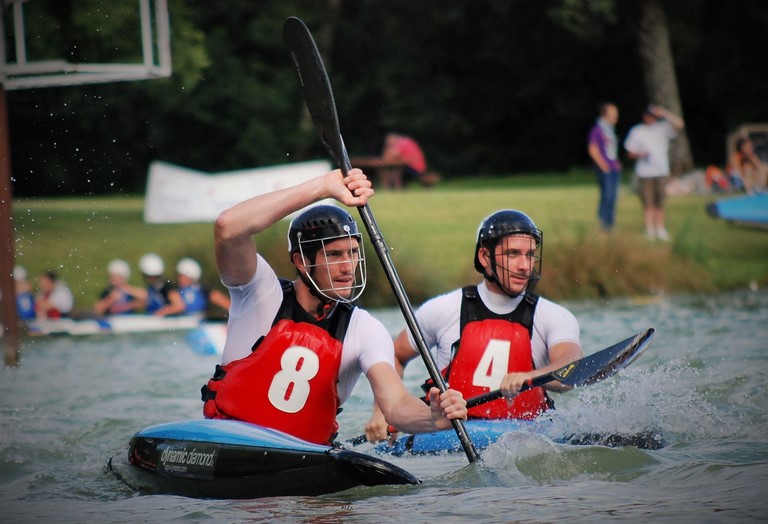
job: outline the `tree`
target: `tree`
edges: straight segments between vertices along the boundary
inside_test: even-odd
[[[650,103],[662,105],[678,115],[683,115],[682,107],[665,13],[659,0],[642,0],[640,7],[639,22],[637,27],[638,49],[646,92]],[[670,160],[673,175],[690,170],[694,165],[687,133],[684,128],[672,143],[670,151]]]

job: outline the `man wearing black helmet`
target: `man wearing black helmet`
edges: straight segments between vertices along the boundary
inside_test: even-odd
[[[216,257],[222,281],[230,291],[231,305],[222,364],[203,390],[205,417],[244,420],[290,433],[307,441],[324,444],[332,442],[337,430],[336,416],[340,406],[350,394],[361,373],[366,373],[376,400],[389,419],[411,433],[451,428],[450,418],[466,419],[466,401],[452,389],[441,394],[436,387],[429,392],[431,408],[407,391],[395,369],[392,341],[385,327],[366,312],[350,304],[362,293],[365,282],[365,263],[360,232],[350,214],[339,207],[322,205],[312,207],[295,217],[289,228],[289,254],[298,274],[294,281],[281,280],[254,246],[253,238],[282,218],[328,197],[348,206],[363,206],[373,194],[370,182],[359,169],[352,169],[345,178],[339,169],[293,187],[251,198],[221,213],[215,224]]]
[[[579,340],[579,327],[575,318],[568,310],[535,294],[533,290],[541,275],[541,255],[544,235],[527,215],[517,210],[501,210],[487,217],[480,225],[474,256],[474,268],[485,277],[482,283],[455,290],[427,301],[417,310],[416,315],[427,345],[436,351],[437,364],[450,386],[469,398],[500,388],[505,398],[489,402],[469,410],[469,418],[510,418],[533,419],[553,405],[542,387],[518,393],[526,380],[547,373],[583,356]],[[406,329],[395,339],[396,364],[401,375],[407,363],[418,355],[412,335]],[[386,429],[388,422],[397,427],[376,409],[365,429],[369,441]],[[548,384],[547,389],[560,390],[563,386],[556,382]]]

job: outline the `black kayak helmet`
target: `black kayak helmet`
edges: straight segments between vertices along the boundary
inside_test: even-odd
[[[483,220],[479,226],[474,256],[474,266],[476,270],[490,280],[494,281],[500,288],[509,294],[498,278],[495,261],[492,257],[491,269],[492,275],[487,275],[479,259],[479,252],[482,246],[493,252],[500,239],[512,235],[529,235],[536,241],[537,261],[532,271],[529,282],[526,287],[526,291],[532,291],[541,276],[541,257],[543,246],[543,233],[525,213],[515,210],[506,209],[494,212]]]
[[[310,271],[306,274],[300,274],[302,279],[307,279],[310,289],[314,289],[324,297],[334,301],[349,302],[353,301],[359,297],[365,286],[366,277],[365,258],[363,252],[362,235],[359,230],[356,222],[346,210],[333,205],[326,205],[322,204],[313,206],[302,212],[291,221],[288,233],[288,248],[291,259],[294,253],[300,253],[304,264]],[[343,238],[357,238],[359,247],[359,256],[351,298],[344,298],[334,289],[320,289],[312,277],[312,273],[317,267],[315,263],[318,251],[324,250],[326,243]]]

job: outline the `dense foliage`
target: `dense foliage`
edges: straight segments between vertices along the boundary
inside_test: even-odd
[[[621,136],[636,122],[647,98],[639,70],[635,28],[639,0],[474,0],[409,2],[404,0],[327,0],[323,2],[232,0],[169,0],[174,72],[172,78],[150,81],[7,92],[15,195],[133,193],[143,191],[149,162],[156,159],[213,172],[325,157],[311,128],[307,128],[301,95],[282,42],[282,23],[289,14],[302,17],[314,32],[329,67],[347,147],[353,155],[376,153],[386,130],[401,130],[422,141],[432,167],[445,175],[504,174],[535,170],[563,170],[588,164],[584,141],[600,100],[616,100],[622,112],[618,130]],[[696,164],[723,163],[725,135],[740,124],[768,120],[768,63],[760,55],[768,20],[768,3],[761,0],[664,0],[683,109]],[[44,38],[35,39],[32,51],[45,57],[85,55],[89,46],[129,50],[136,42],[127,20],[117,15],[119,2],[100,0],[34,0],[25,6]],[[111,15],[103,30],[108,44],[77,40],[78,28],[105,23],[104,11]]]

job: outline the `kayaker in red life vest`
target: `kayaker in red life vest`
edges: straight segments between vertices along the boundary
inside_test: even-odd
[[[293,187],[250,198],[221,213],[214,227],[216,256],[221,279],[230,292],[231,304],[222,364],[203,390],[205,417],[243,420],[285,432],[308,441],[323,444],[331,443],[336,434],[338,409],[351,393],[361,373],[367,376],[375,398],[388,420],[407,431],[419,433],[451,428],[450,419],[467,419],[466,401],[455,389],[439,394],[437,387],[429,390],[430,407],[407,391],[395,368],[393,342],[384,326],[365,311],[352,305],[363,291],[366,275],[362,236],[348,211],[336,206],[314,205],[294,218],[289,228],[289,254],[298,276],[293,281],[281,280],[258,251],[258,235],[285,217],[323,199],[332,198],[347,206],[363,206],[373,194],[370,182],[360,169],[352,169],[346,178],[338,169]]]
[[[483,282],[436,297],[423,304],[415,313],[427,346],[436,351],[437,364],[451,387],[461,391],[466,399],[500,388],[505,397],[470,409],[469,418],[501,419],[508,418],[533,419],[554,405],[541,386],[519,393],[526,380],[552,371],[582,357],[579,326],[575,316],[565,308],[535,294],[533,290],[541,275],[541,258],[543,234],[528,216],[517,210],[501,210],[490,215],[480,224],[474,256],[474,268],[485,277]],[[415,342],[405,329],[395,340],[396,365],[401,376],[407,363],[418,355]],[[387,418],[375,407],[373,414],[365,429],[367,440],[374,441],[387,429]],[[550,382],[545,388],[560,392],[566,388],[558,382]]]

